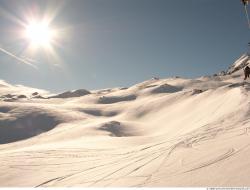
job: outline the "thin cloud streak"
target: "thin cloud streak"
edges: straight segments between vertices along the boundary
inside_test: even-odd
[[[0,47],[0,51],[5,54],[12,57],[13,58],[20,62],[30,66],[36,69],[38,69],[38,67],[33,64],[29,61],[27,60],[29,59],[19,57],[8,51]],[[32,62],[34,62],[33,60]]]

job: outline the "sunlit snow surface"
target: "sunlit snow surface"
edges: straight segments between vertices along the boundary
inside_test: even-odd
[[[20,86],[12,85],[0,80],[0,186],[59,187],[119,187],[198,186],[250,186],[250,102],[249,95],[250,85],[249,80],[243,81],[243,69],[237,69],[243,64],[248,65],[248,57],[244,55],[229,69],[230,75],[208,76],[195,79],[186,79],[177,77],[166,79],[152,79],[128,88],[117,88],[92,91],[82,90],[70,91],[57,95],[41,90]]]

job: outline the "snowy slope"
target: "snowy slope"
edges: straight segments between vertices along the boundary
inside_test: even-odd
[[[235,63],[228,69],[227,74],[231,74],[238,71],[242,69],[246,66],[249,65],[250,61],[249,60],[249,55],[247,54],[242,55],[237,61],[236,59]]]
[[[250,83],[244,80],[242,68],[248,64],[249,59],[248,55],[243,55],[224,73],[228,74],[194,79],[175,78],[161,79],[154,78],[128,88],[119,88],[90,91],[84,90],[70,91],[56,95],[52,95],[45,91],[21,86],[14,86],[0,80],[0,186],[18,186],[45,187],[50,186],[69,187],[76,186],[93,187],[168,186],[250,186],[249,176],[250,172],[250,122],[249,95]]]

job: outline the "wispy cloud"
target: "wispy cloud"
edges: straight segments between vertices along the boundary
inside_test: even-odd
[[[28,58],[23,58],[16,55],[8,51],[7,50],[0,47],[0,51],[5,54],[11,57],[20,62],[30,66],[36,69],[38,69],[38,67],[32,63],[36,62],[35,61]]]

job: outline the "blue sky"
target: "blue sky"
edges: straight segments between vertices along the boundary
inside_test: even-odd
[[[61,1],[45,0],[41,1],[15,0],[0,0],[0,26],[2,34],[0,38],[0,47],[6,49],[17,56],[28,57],[36,61],[37,69],[23,64],[0,51],[0,78],[14,84],[20,84],[49,90],[55,92],[79,88],[94,89],[127,86],[155,77],[165,78],[175,76],[179,76],[192,78],[216,73],[227,68],[242,54],[247,51],[250,31],[247,27],[247,23],[240,0],[119,0],[73,0]],[[41,16],[47,14],[48,10],[56,14],[50,26],[62,29],[64,32],[59,41],[60,46],[53,47],[59,59],[52,57],[44,50],[37,50],[36,54],[27,54],[23,51],[27,42],[23,39],[18,39],[17,34],[22,28],[16,20],[26,21],[30,9],[35,7],[33,13]],[[60,66],[55,66],[55,63],[60,63]]]

